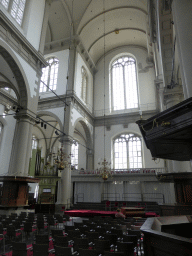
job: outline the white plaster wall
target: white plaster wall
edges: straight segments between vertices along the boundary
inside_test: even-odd
[[[111,159],[112,165],[113,167],[113,162],[112,147],[113,143],[112,142],[114,137],[122,133],[134,133],[140,136],[141,136],[141,134],[137,124],[133,123],[129,123],[131,124],[128,124],[128,128],[123,128],[123,125],[115,125],[111,126],[111,130],[110,131],[106,131],[105,142],[105,154],[106,158]],[[98,158],[104,158],[104,131],[103,127],[96,127],[95,130],[95,151],[94,149],[95,154],[94,157],[95,161],[94,162],[95,164],[94,169],[98,168],[97,162],[98,163]],[[163,168],[164,166],[164,161],[158,159],[157,164],[153,161],[150,152],[146,147],[144,142],[142,138],[143,154],[143,168]]]
[[[106,114],[110,114],[111,99],[110,92],[109,66],[112,59],[117,55],[123,53],[127,53],[133,55],[136,59],[137,68],[138,76],[138,91],[140,102],[140,104],[144,110],[155,109],[155,85],[154,87],[155,72],[154,67],[150,68],[148,72],[144,73],[140,73],[138,67],[139,62],[142,66],[142,69],[149,65],[146,61],[147,57],[147,53],[144,49],[133,47],[123,47],[112,51],[106,55],[105,62],[105,104]],[[100,110],[104,109],[104,97],[101,97],[101,95],[104,95],[104,60],[102,59],[97,65],[98,72],[95,74],[94,85],[94,108],[96,116],[103,115]]]
[[[6,118],[0,117],[0,122],[2,122],[4,126],[3,131],[2,137],[0,143],[0,174],[3,175],[7,174],[8,172],[9,164],[11,155],[12,145],[14,134],[15,127],[16,121],[12,115],[8,116],[4,117]],[[3,107],[0,103],[0,115],[2,115],[4,111],[4,105]],[[11,111],[9,111],[9,114],[14,113]]]
[[[76,66],[75,83],[74,89],[76,93],[76,94],[82,101],[81,96],[81,90],[82,86],[81,83],[82,81],[81,68],[83,65],[85,69],[86,69],[88,77],[87,95],[87,104],[86,104],[88,108],[92,109],[93,103],[93,77],[86,64],[83,59],[79,53],[77,53]]]
[[[42,25],[43,21],[45,4],[45,0],[40,0],[42,1],[36,0],[28,1],[27,2],[29,3],[26,3],[26,9],[24,15],[23,24],[24,32],[26,37],[33,46],[37,51],[39,50],[39,46],[41,34]]]
[[[62,50],[64,51],[60,51],[47,55],[44,56],[45,58],[46,59],[50,57],[54,57],[58,58],[59,62],[58,77],[57,83],[57,87],[55,93],[59,95],[67,94],[66,93],[67,78],[68,66],[69,50]],[[44,98],[56,96],[51,92],[49,91],[50,92],[46,92],[40,93],[40,98]]]

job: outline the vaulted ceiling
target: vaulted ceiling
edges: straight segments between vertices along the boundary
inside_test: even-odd
[[[46,40],[46,43],[56,42],[62,40],[67,40],[75,36],[78,37],[81,43],[95,64],[97,63],[104,53],[104,43],[105,45],[105,52],[111,51],[112,49],[127,45],[134,45],[145,48],[150,56],[151,52],[149,38],[147,0],[72,0],[57,0],[52,1],[49,18]]]

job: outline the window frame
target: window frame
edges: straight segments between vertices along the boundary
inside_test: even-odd
[[[27,2],[26,0],[22,0],[18,0],[18,2],[17,4],[17,0],[0,0],[0,6],[1,4],[10,15],[17,24],[21,27],[22,27],[23,22],[24,18],[25,10]],[[23,16],[19,17],[18,13],[21,13],[22,15]],[[7,5],[3,4],[3,1],[7,2]],[[15,12],[15,16],[14,17],[13,12]],[[23,3],[24,7],[22,8],[21,9]],[[16,7],[16,9],[13,8]],[[24,1],[24,3],[22,2]]]
[[[71,166],[74,166],[75,169],[78,170],[79,160],[79,142],[76,140],[74,140],[72,145],[71,146]],[[74,154],[73,149],[73,145],[78,146],[77,150],[75,149],[74,147],[74,150],[75,152],[76,153],[76,151],[78,151],[77,152],[77,154],[76,154]],[[74,161],[73,162],[73,158],[74,156]],[[76,159],[75,157],[77,155],[77,157]]]
[[[59,64],[59,60],[56,56],[52,56],[46,59],[47,63],[48,62],[48,66],[42,69],[42,76],[40,82],[39,93],[42,93],[51,92],[51,90],[56,91],[57,87],[58,77]],[[43,74],[43,69],[48,69],[47,82],[46,84],[46,82],[42,80]],[[54,70],[54,81],[56,81],[56,83],[51,86],[53,87],[51,89],[50,84],[51,78],[50,80],[51,72],[53,70]],[[55,71],[57,68],[57,76],[55,80]],[[49,62],[52,58],[54,62],[50,63]],[[42,89],[46,88],[46,90],[41,91],[41,88],[44,88]],[[57,67],[54,67],[55,65],[56,66],[57,64]],[[52,69],[52,68],[53,66],[54,68],[55,69]],[[53,88],[54,87],[55,85],[55,88]],[[42,83],[42,87],[41,86]]]
[[[111,110],[112,112],[119,111],[123,111],[129,109],[138,109],[139,107],[139,100],[138,81],[137,62],[135,57],[130,54],[126,53],[123,54],[119,55],[118,55],[114,57],[111,61],[109,65],[109,73],[110,79],[109,77],[110,82],[111,100],[110,99],[111,105]],[[114,96],[114,87],[113,74],[113,70],[116,63],[117,66],[118,60],[122,59],[124,58],[128,58],[129,59],[125,63],[134,62],[134,66],[135,72],[134,76],[136,84],[136,87],[134,93],[136,93],[137,102],[135,103],[130,103],[135,105],[137,105],[133,107],[129,107],[127,104],[129,100],[129,98],[127,98],[128,92],[127,94],[128,89],[128,85],[127,87],[126,84],[125,77],[126,79],[125,73],[125,69],[126,65],[123,65],[123,71],[122,69],[123,75],[123,79],[122,77],[123,83],[123,93],[124,107],[119,109],[116,105],[115,107]],[[133,78],[133,74],[132,72],[132,76]]]
[[[128,133],[122,133],[116,136],[113,140],[113,169],[118,169],[116,170],[121,169],[121,170],[124,169],[124,170],[131,169],[138,169],[143,168],[144,163],[143,154],[143,142],[142,137],[134,133],[130,132]],[[127,168],[116,168],[115,165],[116,164],[115,161],[115,157],[116,159],[115,154],[116,154],[115,147],[115,141],[121,137],[122,136],[127,136],[125,135],[129,135],[129,137],[126,141],[126,153],[127,159],[126,157],[127,161]],[[141,162],[141,167],[130,167],[130,161],[129,150],[128,146],[129,144],[129,140],[133,138],[138,138],[140,140],[141,146],[141,151],[138,151],[136,152],[140,152]],[[137,159],[137,163],[138,165],[138,161]]]
[[[31,146],[32,150],[35,149],[39,148],[38,147],[38,145],[39,141],[35,135],[32,135],[32,145]],[[36,147],[34,147],[34,142],[33,144],[34,140],[36,143]]]

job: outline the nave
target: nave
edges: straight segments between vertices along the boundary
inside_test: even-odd
[[[8,216],[1,215],[0,234],[1,232],[0,256],[15,256],[66,256],[70,255],[89,256],[108,256],[112,255],[121,256],[127,255],[129,256],[144,255],[143,246],[143,238],[140,229],[145,220],[144,218],[130,218],[124,219],[120,218],[104,217],[96,216],[92,218],[70,217],[68,215],[35,213],[31,212],[22,212],[18,215],[14,213]]]

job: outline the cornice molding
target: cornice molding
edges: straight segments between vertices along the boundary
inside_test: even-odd
[[[0,9],[0,37],[2,37],[7,43],[12,48],[37,72],[40,71],[43,67],[47,66],[47,63],[44,58],[43,55],[34,48],[25,37],[14,25],[6,16]]]
[[[115,114],[111,115],[105,116],[105,123],[106,127],[110,127],[111,125],[115,125],[120,124],[125,126],[126,129],[126,124],[133,123],[134,123],[140,119],[140,117],[139,112],[132,112],[130,113]],[[150,110],[152,111],[147,111],[143,112],[142,117],[144,120],[149,118],[158,113],[158,111],[156,110]],[[95,117],[94,122],[94,126],[96,127],[105,125],[104,124],[104,116],[100,117]]]

